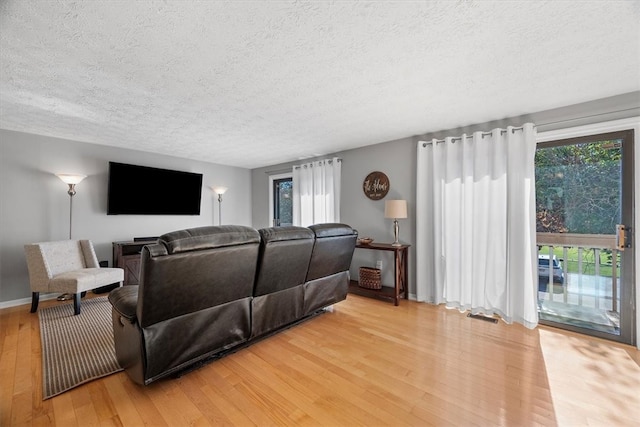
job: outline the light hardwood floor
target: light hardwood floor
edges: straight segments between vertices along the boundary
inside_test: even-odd
[[[494,324],[469,318],[456,311],[403,300],[398,308],[385,302],[349,295],[348,299],[334,306],[334,310],[176,379],[163,380],[146,387],[136,385],[122,372],[81,386],[46,401],[41,400],[41,350],[37,315],[30,315],[28,306],[0,310],[0,426],[51,425],[61,426],[110,425],[138,426],[233,425],[328,425],[332,426],[423,425],[563,425],[637,425],[640,414],[640,353],[633,348],[544,327],[531,331],[519,325]],[[44,307],[59,302],[49,301],[40,304]]]

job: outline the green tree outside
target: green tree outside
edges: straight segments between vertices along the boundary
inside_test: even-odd
[[[620,201],[622,176],[621,164],[622,154],[621,140],[607,140],[555,147],[539,148],[536,152],[535,162],[536,172],[536,211],[538,232],[592,234],[614,234],[616,224],[620,223],[621,213],[621,205]]]

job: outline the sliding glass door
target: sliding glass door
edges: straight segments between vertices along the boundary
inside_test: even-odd
[[[539,143],[536,155],[536,186],[538,265],[538,303],[541,322],[579,332],[632,344],[634,339],[634,258],[630,232],[633,227],[633,131],[623,131],[583,137]]]
[[[284,177],[286,178],[274,179],[273,182],[272,192],[273,208],[273,217],[272,222],[273,226],[288,226],[292,225],[293,208],[292,201],[292,192],[293,186],[292,177]]]

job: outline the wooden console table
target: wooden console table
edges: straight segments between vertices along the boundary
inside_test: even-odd
[[[141,249],[146,245],[156,243],[158,240],[138,240],[134,241],[121,241],[112,243],[113,251],[113,266],[119,268],[124,268],[124,278],[123,285],[138,285],[139,281],[141,260]]]
[[[351,280],[349,286],[349,292],[354,294],[390,300],[394,301],[394,305],[398,305],[401,294],[406,299],[408,299],[408,249],[410,245],[393,246],[387,243],[378,243],[362,244],[358,243],[355,248],[364,249],[386,251],[390,251],[394,252],[394,270],[395,282],[393,288],[383,286],[380,290],[363,288],[358,285],[358,281]]]

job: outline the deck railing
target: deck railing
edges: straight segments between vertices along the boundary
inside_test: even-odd
[[[566,304],[584,305],[598,309],[618,312],[619,303],[618,298],[619,257],[615,235],[598,235],[559,233],[537,233],[537,244],[540,249],[538,254],[548,254],[551,261],[554,255],[561,260],[564,278],[564,283],[562,287],[562,301]],[[555,300],[553,290],[557,288],[558,284],[550,285],[553,280],[553,265],[550,260],[546,299]],[[585,301],[591,294],[582,293],[586,282],[591,282],[588,287],[593,287],[593,300]],[[603,254],[610,255],[609,261],[604,262],[601,258]],[[593,262],[589,257],[584,254],[593,254]],[[558,248],[562,248],[560,257],[558,255]],[[544,283],[544,276],[539,282]],[[611,287],[607,286],[610,278]]]

